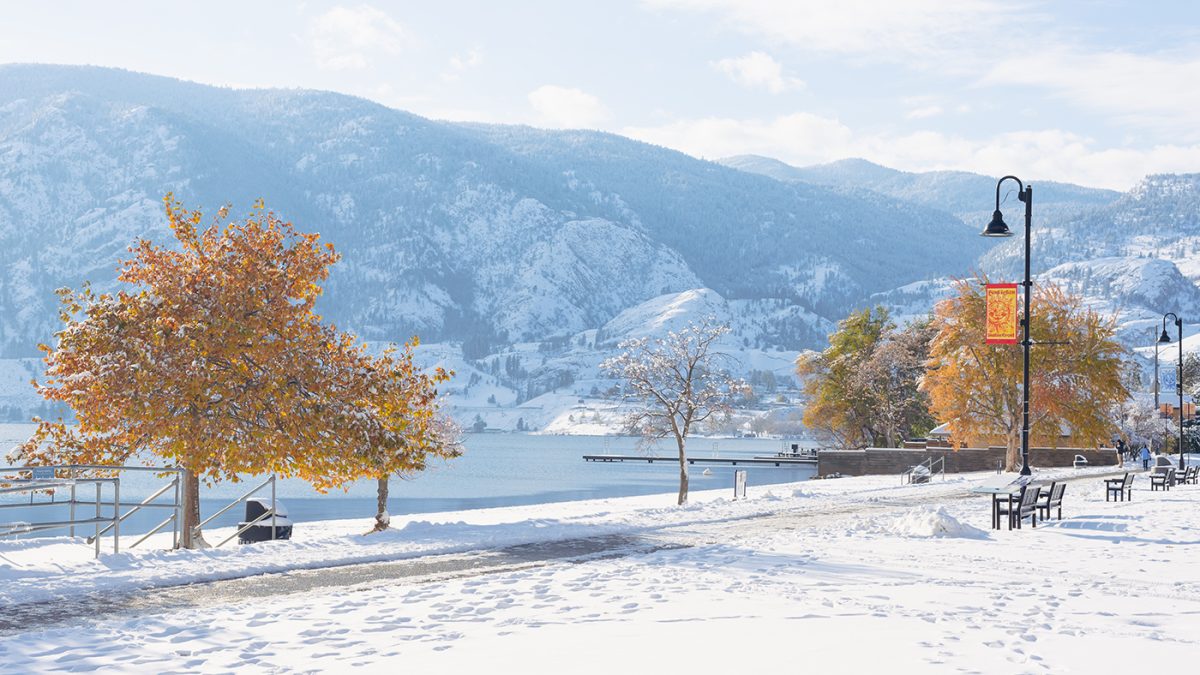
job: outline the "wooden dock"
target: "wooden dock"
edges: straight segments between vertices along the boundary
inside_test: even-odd
[[[787,466],[811,465],[815,462],[810,459],[776,458],[755,457],[751,458],[709,457],[688,457],[686,461],[691,464],[763,465],[780,467]],[[632,455],[618,455],[605,454],[601,455],[583,455],[583,460],[591,462],[623,462],[630,461],[655,463],[656,462],[665,462],[678,463],[678,457],[664,456]]]

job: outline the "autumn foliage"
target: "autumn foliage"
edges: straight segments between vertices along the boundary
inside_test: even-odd
[[[185,522],[198,519],[197,481],[236,481],[242,475],[265,473],[305,479],[321,491],[357,479],[421,470],[427,455],[455,456],[459,450],[455,436],[440,433],[436,386],[450,376],[440,369],[425,373],[413,363],[414,340],[400,348],[373,355],[355,336],[323,322],[313,309],[338,254],[315,234],[302,233],[259,204],[244,221],[225,223],[227,208],[205,227],[200,212],[188,210],[168,195],[164,207],[178,246],[168,249],[142,239],[130,248],[131,258],[121,262],[119,280],[125,287],[115,293],[97,294],[91,289],[61,290],[63,328],[54,346],[42,345],[46,366],[44,382],[35,383],[42,397],[70,405],[78,424],[44,421],[21,451],[29,462],[121,463],[156,457],[188,470],[192,482]]]
[[[803,419],[806,426],[823,438],[844,448],[857,448],[869,446],[896,447],[908,438],[922,435],[934,425],[928,411],[928,398],[918,387],[925,365],[932,332],[927,321],[917,321],[901,329],[894,324],[885,308],[875,307],[853,312],[839,323],[837,331],[829,336],[830,346],[821,352],[807,352],[797,359],[797,373],[802,378],[806,401]]]
[[[1116,342],[1113,321],[1083,307],[1079,299],[1052,285],[1038,284],[1031,300],[1031,336],[1034,342],[1031,355],[1030,409],[1031,445],[1057,447],[1063,430],[1070,431],[1072,446],[1095,446],[1111,438],[1115,430],[1112,409],[1130,396],[1122,378],[1123,348]],[[1021,390],[1023,361],[1021,345],[985,345],[985,321],[984,278],[957,281],[954,296],[938,304],[932,328],[937,332],[932,342],[929,365],[922,387],[929,394],[933,416],[948,423],[953,441],[960,445],[982,445],[998,442],[1006,444],[1008,469],[1016,468],[1019,456],[1022,415]]]

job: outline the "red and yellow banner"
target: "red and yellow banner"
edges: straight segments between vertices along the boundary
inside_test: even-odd
[[[986,309],[986,344],[1014,344],[1018,342],[1018,303],[1017,284],[987,284],[985,289]]]

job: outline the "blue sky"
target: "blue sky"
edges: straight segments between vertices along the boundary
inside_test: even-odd
[[[5,4],[0,10],[0,61],[105,65],[236,87],[302,87],[346,92],[433,118],[608,130],[710,159],[749,152],[799,165],[858,156],[906,170],[959,169],[1126,189],[1148,172],[1200,172],[1200,2],[1110,0],[1000,3],[989,0],[792,0],[710,0],[442,2],[209,2],[72,2]]]

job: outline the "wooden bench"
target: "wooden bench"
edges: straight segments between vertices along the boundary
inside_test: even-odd
[[[1178,476],[1178,484],[1197,484],[1200,477],[1200,466],[1193,466],[1185,469],[1183,473]]]
[[[1022,521],[1026,517],[1030,518],[1032,526],[1036,529],[1038,503],[1041,492],[1041,488],[1037,486],[1024,486],[1021,491],[1020,499],[1016,502],[999,505],[999,515],[1007,515],[1010,531],[1014,526],[1014,522],[1017,529],[1021,529]]]
[[[1038,502],[1038,506],[1043,521],[1049,520],[1051,509],[1057,508],[1057,520],[1062,520],[1062,500],[1066,486],[1065,482],[1051,483],[1049,491],[1043,494],[1044,499]]]
[[[1171,468],[1166,471],[1150,475],[1151,487],[1151,491],[1156,491],[1161,489],[1168,492],[1175,483],[1175,469]]]
[[[1106,501],[1110,501],[1110,497],[1123,501],[1127,498],[1132,500],[1132,490],[1133,474],[1126,472],[1123,478],[1106,479]]]

